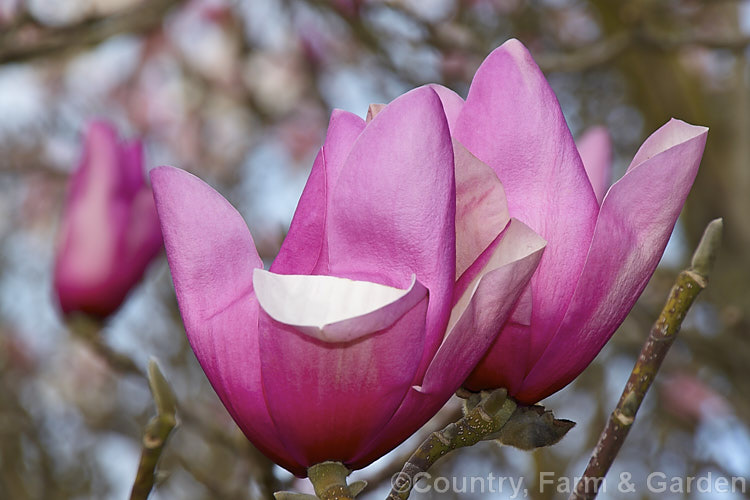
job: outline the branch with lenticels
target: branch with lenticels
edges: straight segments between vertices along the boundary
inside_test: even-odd
[[[719,248],[722,234],[722,219],[716,219],[709,224],[693,256],[691,266],[679,274],[662,311],[650,332],[619,401],[602,432],[585,471],[568,500],[594,499],[601,488],[604,478],[615,459],[633,424],[637,412],[680,328],[686,314],[700,292],[707,286],[709,273]]]

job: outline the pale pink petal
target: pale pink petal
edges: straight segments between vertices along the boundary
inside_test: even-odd
[[[309,274],[315,272],[325,273],[327,269],[328,255],[326,236],[326,216],[331,190],[341,170],[352,145],[364,128],[365,124],[359,117],[345,111],[333,110],[325,143],[315,160],[309,177],[300,199],[288,233],[270,269],[275,273],[286,274]]]
[[[412,388],[388,425],[372,442],[361,450],[355,461],[356,467],[363,467],[397,445],[413,433],[415,428],[424,424],[449,398],[464,381],[478,361],[482,357],[509,316],[514,304],[528,284],[542,254],[545,242],[526,226],[516,220],[512,220],[507,229],[487,251],[490,255],[483,262],[481,269],[454,308],[451,318],[452,327],[428,368],[422,386]]]
[[[637,152],[627,170],[628,172],[633,169],[636,168],[647,160],[661,153],[669,148],[694,139],[696,134],[695,128],[703,129],[703,127],[685,126],[686,124],[680,120],[672,119],[668,123],[663,126],[646,139]]]
[[[604,199],[586,265],[576,288],[576,292],[559,330],[538,362],[527,377],[517,397],[522,402],[532,403],[560,389],[578,375],[593,359],[623,320],[648,282],[659,261],[697,172],[705,144],[707,129],[672,120],[652,135],[640,150],[649,149],[648,155],[638,154],[626,175],[612,186]]]
[[[331,196],[334,192],[340,175],[346,164],[349,155],[354,145],[366,127],[366,123],[358,116],[350,112],[339,110],[333,110],[330,121],[329,129],[323,149],[326,167],[329,209],[330,211]]]
[[[455,274],[455,193],[453,149],[441,102],[435,92],[426,86],[401,96],[388,105],[369,123],[354,145],[332,194],[328,223],[331,275],[374,282],[406,289],[413,274],[430,291],[425,356],[420,366],[424,369],[441,341],[449,312]]]
[[[275,321],[261,310],[260,315],[262,379],[268,404],[280,437],[296,460],[305,467],[327,460],[340,461],[348,465],[356,453],[388,422],[409,388],[422,354],[427,300],[425,297],[386,330],[347,343],[327,343],[300,332],[295,328]]]
[[[456,279],[460,278],[479,256],[502,231],[510,220],[504,190],[494,171],[469,152],[459,142],[454,140],[453,145],[455,157],[456,201]]]
[[[612,148],[611,139],[606,127],[598,126],[588,130],[581,136],[577,142],[578,149],[592,187],[600,204],[611,183],[612,169]]]
[[[374,283],[327,276],[311,275],[279,275],[256,268],[253,279],[254,289],[263,310],[277,322],[290,326],[318,340],[336,343],[349,342],[389,327],[426,297],[427,291],[413,276],[411,286],[404,290]]]
[[[532,308],[533,304],[532,293],[531,287],[526,287],[514,309],[511,315],[510,321],[517,324],[527,326],[531,325]]]
[[[381,111],[385,108],[385,104],[374,103],[369,105],[368,110],[366,117],[366,123],[368,123]]]
[[[548,242],[548,247],[532,280],[532,323],[531,354],[532,360],[539,356],[562,319],[573,292],[571,284],[576,281],[582,269],[590,243],[599,207],[572,137],[555,96],[538,67],[524,46],[516,40],[510,40],[488,56],[475,75],[466,101],[457,121],[455,136],[468,150],[495,170],[506,192],[510,215],[527,224]]]
[[[453,392],[466,378],[487,350],[510,315],[537,267],[546,244],[543,239],[520,221],[512,219],[494,247],[489,249],[491,256],[484,264],[453,308],[448,328],[448,333],[425,375],[421,390],[426,393]]]
[[[252,290],[252,270],[263,267],[249,231],[242,217],[222,196],[192,174],[170,167],[160,167],[151,171],[154,195],[163,233],[167,256],[181,313],[189,341],[209,380],[227,408],[251,441],[281,464],[298,474],[303,472],[288,455],[277,437],[266,407],[260,379],[260,360],[258,352],[258,305]]]

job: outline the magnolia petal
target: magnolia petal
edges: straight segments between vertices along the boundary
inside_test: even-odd
[[[315,160],[309,177],[300,199],[288,232],[270,270],[282,274],[309,274],[315,271],[326,273],[328,256],[326,237],[326,215],[331,189],[343,166],[344,161],[352,145],[364,128],[364,122],[357,116],[341,110],[333,110],[325,142]]]
[[[348,342],[389,327],[425,297],[428,291],[413,276],[411,286],[404,290],[374,283],[327,276],[280,275],[256,268],[253,278],[253,287],[263,310],[277,322],[290,326],[312,337],[325,342],[335,343]]]
[[[250,291],[229,306],[201,323],[186,325],[186,332],[192,348],[212,386],[234,420],[254,446],[275,462],[299,477],[306,476],[306,468],[288,452],[279,437],[268,410],[263,392],[259,351],[258,319],[259,305],[253,293]]]
[[[360,447],[359,451],[353,459],[346,464],[352,469],[357,470],[366,467],[376,460],[380,458],[403,442],[430,419],[446,402],[450,398],[450,394],[443,399],[435,395],[421,392],[419,387],[411,386],[406,394],[396,412],[379,433],[365,445]]]
[[[261,386],[258,341],[258,305],[252,290],[252,271],[262,266],[249,231],[239,213],[218,193],[193,175],[173,167],[160,167],[151,171],[155,202],[162,227],[167,256],[181,313],[189,341],[209,380],[224,404],[251,441],[280,464],[297,474],[305,473],[291,458],[275,434],[275,429],[268,413]]]
[[[501,184],[494,171],[469,152],[455,139],[453,145],[455,157],[456,197],[456,279],[458,280],[478,257],[503,230],[510,220],[505,193]]]
[[[600,204],[610,185],[612,172],[612,148],[611,139],[606,127],[598,126],[588,130],[581,136],[577,142],[578,149],[589,180],[599,203]]]
[[[529,356],[531,332],[529,326],[521,325],[509,321],[501,331],[485,355],[468,378],[464,385],[468,389],[472,391],[478,391],[502,387],[508,389],[509,394],[513,395],[520,390],[525,377],[529,369]]]
[[[322,150],[325,157],[329,207],[336,185],[353,147],[366,127],[366,123],[358,116],[350,112],[339,110],[333,110],[327,138]]]
[[[121,175],[121,182],[119,188],[125,197],[131,197],[137,193],[144,185],[143,146],[141,140],[134,140],[120,144],[119,158],[122,166]]]
[[[531,287],[526,287],[520,297],[511,315],[510,322],[520,325],[529,326],[531,325],[531,320],[533,303]]]
[[[374,103],[369,105],[368,110],[366,117],[366,123],[369,123],[378,113],[384,109],[386,105],[378,103]]]
[[[532,320],[531,357],[536,358],[541,354],[562,319],[573,292],[572,285],[580,275],[591,239],[599,207],[574,142],[554,93],[525,47],[516,40],[510,40],[490,54],[476,73],[467,98],[457,122],[455,137],[471,152],[495,170],[506,192],[510,214],[527,224],[550,244],[531,282],[533,303]]]
[[[77,175],[80,181],[96,188],[99,193],[106,193],[110,198],[114,196],[122,183],[125,169],[121,165],[121,151],[116,131],[112,125],[103,121],[95,121],[90,124],[87,130],[85,141],[83,164]],[[139,172],[142,180],[143,171]]]
[[[682,121],[672,118],[670,121],[652,134],[646,139],[637,152],[627,170],[629,172],[638,167],[646,161],[670,148],[695,139],[696,133],[707,133],[706,127],[692,126]]]
[[[464,105],[464,101],[458,94],[444,86],[436,84],[427,85],[434,90],[440,98],[449,127],[452,135],[455,131],[455,126],[460,112]]]
[[[252,287],[252,277],[254,268],[263,268],[249,230],[242,217],[230,203],[200,179],[182,170],[171,167],[159,167],[151,171],[151,177],[156,205],[164,236],[166,251],[178,300],[187,323],[198,322],[217,313],[246,294]]]
[[[408,278],[414,274],[429,291],[429,310],[427,318],[427,346],[421,367],[425,368],[440,343],[448,317],[455,275],[455,194],[453,149],[441,102],[436,93],[428,87],[422,87],[402,95],[388,105],[370,122],[354,144],[332,195],[328,223],[330,270],[332,275],[380,283],[399,288],[407,288]]]
[[[612,186],[604,199],[586,264],[563,322],[541,358],[528,375],[517,398],[524,403],[533,403],[565,386],[589,364],[621,323],[645,287],[659,261],[697,172],[706,141],[707,129],[672,120],[648,138],[641,151],[648,150],[648,154],[638,154],[625,175]]]
[[[452,319],[453,326],[430,364],[421,387],[413,387],[386,428],[355,457],[355,467],[363,467],[409,437],[416,428],[424,424],[450,397],[463,382],[487,349],[512,310],[514,303],[527,285],[540,259],[544,246],[544,241],[526,226],[516,220],[512,220],[508,228],[487,252],[492,254],[485,262],[482,269],[465,293],[465,300],[460,300],[454,308]]]
[[[60,241],[55,263],[55,283],[64,313],[79,309],[82,304],[98,303],[96,309],[101,308],[104,315],[117,307],[124,293],[118,290],[115,297],[103,297],[108,293],[106,285],[109,280],[117,258],[120,238],[126,222],[123,217],[128,205],[115,203],[116,188],[120,182],[120,161],[116,132],[110,125],[104,122],[93,122],[88,128],[85,139],[83,157],[80,165],[71,178],[59,237]],[[93,294],[100,295],[99,301]]]
[[[289,229],[273,262],[269,269],[275,273],[294,274],[310,274],[319,262],[324,244],[325,234],[326,204],[327,193],[326,182],[326,171],[324,157],[321,150],[316,157],[305,187],[298,202],[296,210]]]
[[[72,176],[59,237],[60,241],[56,258],[54,284],[62,311],[66,313],[77,311],[100,317],[106,317],[118,308],[134,285],[140,280],[146,267],[159,250],[161,243],[160,231],[150,192],[145,185],[142,167],[142,155],[138,141],[122,144],[118,140],[116,130],[107,122],[95,121],[87,129],[83,157],[79,167]]]
[[[376,334],[363,337],[353,342],[335,344],[324,342],[277,322],[262,310],[260,320],[260,347],[263,384],[267,401],[279,435],[296,460],[305,467],[328,460],[340,461],[348,465],[357,451],[388,422],[409,388],[423,350],[427,297],[421,300],[389,327]]]
[[[466,378],[487,350],[510,315],[537,267],[546,244],[543,239],[524,224],[512,218],[506,231],[499,237],[500,241],[491,250],[492,254],[452,310],[448,333],[426,373],[421,390],[426,393],[453,392]]]
[[[135,195],[131,204],[128,224],[125,233],[125,262],[121,263],[124,267],[129,268],[132,284],[138,282],[151,259],[161,250],[163,243],[160,224],[155,205],[152,189],[144,185],[143,177],[141,177],[141,188]]]

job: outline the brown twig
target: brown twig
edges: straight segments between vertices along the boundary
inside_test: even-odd
[[[633,423],[638,410],[680,328],[689,309],[700,292],[707,286],[709,272],[719,247],[722,231],[722,220],[717,218],[708,225],[695,253],[690,267],[679,274],[661,314],[652,328],[616,407],[610,416],[591,457],[587,467],[576,488],[570,496],[570,500],[584,499],[589,500],[595,498]]]
[[[609,63],[634,46],[639,45],[664,51],[673,51],[688,46],[699,46],[715,49],[722,49],[739,50],[750,46],[750,36],[729,36],[723,35],[713,36],[690,34],[673,35],[662,33],[645,31],[635,27],[627,31],[623,31],[575,50],[556,53],[545,53],[535,54],[535,59],[540,67],[545,72],[576,72],[593,69]]]
[[[630,47],[634,38],[630,32],[624,31],[605,39],[573,51],[554,54],[541,54],[535,55],[535,59],[542,70],[546,72],[576,72],[591,69],[610,62]]]
[[[99,328],[96,323],[89,322],[84,318],[76,317],[69,324],[69,331],[76,337],[86,344],[100,357],[104,360],[110,369],[117,373],[135,376],[147,380],[149,376],[128,356],[120,353],[114,350],[103,340]]]
[[[141,33],[149,31],[160,26],[166,13],[183,0],[145,0],[130,8],[110,15],[86,19],[74,25],[55,28],[41,27],[35,23],[28,27],[29,32],[24,33],[23,26],[0,35],[0,63],[18,62],[48,56],[95,45],[115,35],[126,33]]]

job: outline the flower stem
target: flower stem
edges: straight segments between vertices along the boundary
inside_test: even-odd
[[[570,500],[591,499],[595,498],[632,425],[637,412],[681,326],[686,314],[700,292],[707,286],[709,273],[719,247],[722,231],[722,219],[717,219],[709,223],[693,256],[691,266],[679,274],[659,317],[653,326],[634,367],[616,408],[612,412],[595,448],[585,471],[574,491],[570,496]]]
[[[351,491],[346,479],[350,472],[341,462],[326,461],[312,466],[308,470],[308,476],[315,490],[317,497],[321,500],[353,500],[357,494]]]
[[[490,439],[500,431],[513,414],[517,406],[514,400],[507,397],[507,389],[497,389],[484,395],[477,405],[468,410],[463,418],[439,431],[433,432],[417,449],[411,456],[402,469],[392,480],[392,489],[388,497],[389,500],[403,500],[407,499],[420,474],[425,472],[439,459],[455,449],[473,445],[482,440]]]
[[[168,438],[177,423],[175,396],[158,367],[157,363],[152,359],[149,364],[149,382],[157,409],[157,414],[147,424],[143,438],[141,459],[131,493],[130,500],[146,500],[154,484],[156,467]]]

